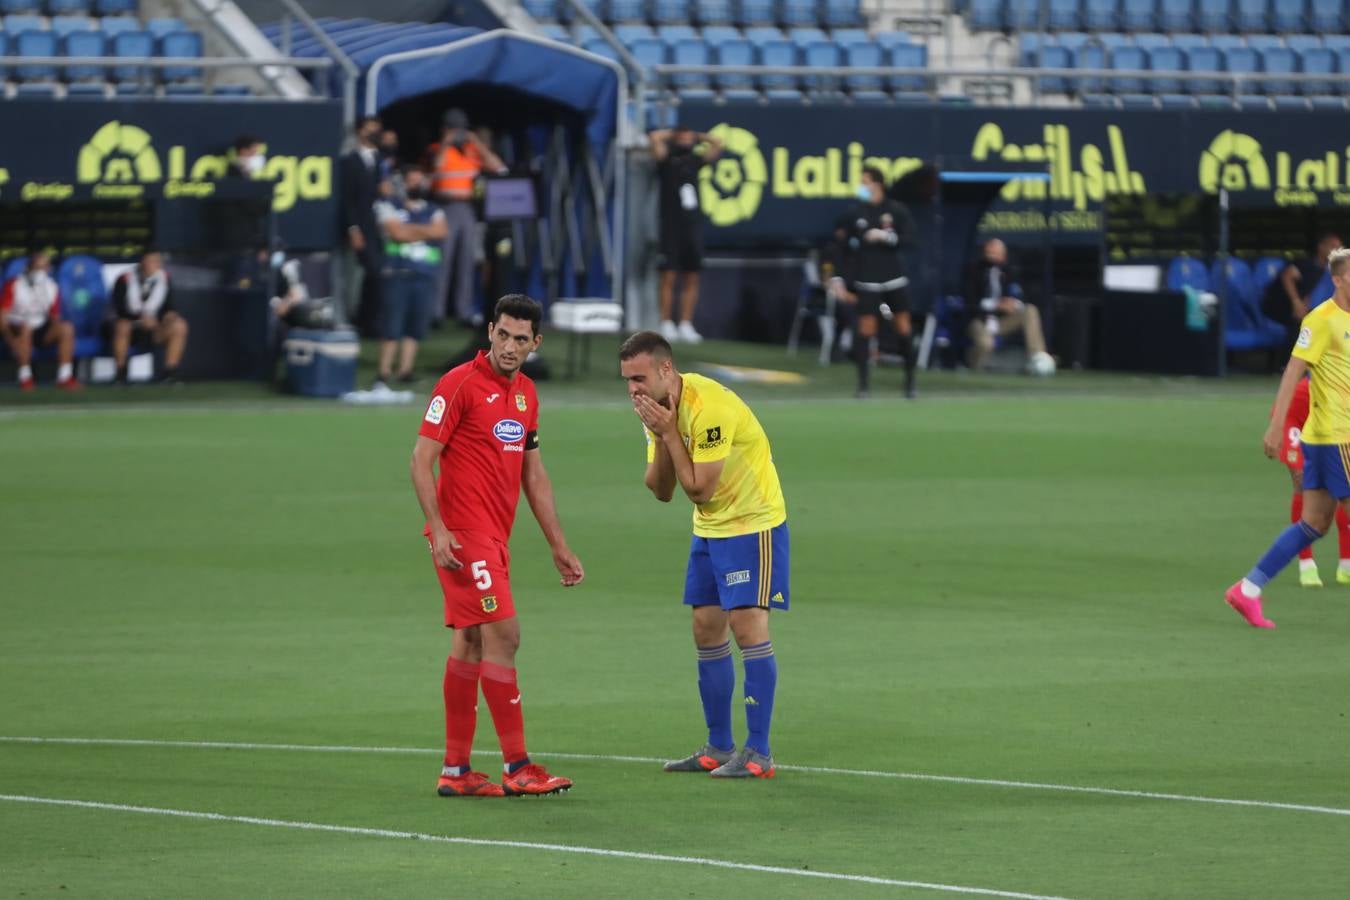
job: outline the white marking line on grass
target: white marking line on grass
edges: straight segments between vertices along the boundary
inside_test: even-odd
[[[1257,808],[1342,816],[1350,816],[1350,808],[1112,788],[919,773],[880,771],[778,764],[777,769],[790,772],[998,787],[1104,796]],[[438,755],[442,751],[422,748],[333,745],[281,744],[269,743],[19,736],[0,736],[0,743],[106,746],[134,746],[203,749],[433,755]],[[638,756],[535,752],[532,756],[566,760],[658,764],[667,761],[659,758]],[[496,756],[498,751],[474,750],[474,755]]]
[[[828,880],[1027,900],[1065,900],[1059,897],[964,886],[885,878],[872,876],[742,863],[709,858],[680,856],[573,845],[459,837],[426,833],[223,814],[218,813],[22,795],[0,794],[0,801],[131,813],[373,837],[408,839],[457,845],[534,850],[650,862],[686,864],[758,873],[813,878]]]

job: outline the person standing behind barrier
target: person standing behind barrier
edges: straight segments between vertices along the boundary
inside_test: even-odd
[[[859,193],[860,201],[848,219],[850,243],[853,253],[851,291],[857,295],[857,325],[853,351],[858,370],[858,396],[863,399],[869,395],[872,358],[871,343],[877,332],[879,318],[890,319],[899,338],[900,351],[904,361],[906,397],[916,397],[914,353],[908,282],[900,251],[913,241],[914,223],[908,209],[896,200],[887,197],[884,177],[878,168],[868,166],[863,169]]]
[[[1009,263],[1007,248],[1003,241],[996,238],[987,241],[982,247],[982,258],[969,270],[965,299],[969,313],[968,335],[971,342],[968,361],[971,370],[982,370],[994,348],[996,339],[1022,332],[1025,340],[1028,369],[1035,372],[1053,371],[1053,366],[1040,362],[1042,357],[1048,357],[1039,310],[1036,306],[1023,301],[1021,288]]]
[[[339,285],[342,314],[350,322],[361,320],[368,323],[378,301],[372,290],[378,286],[380,267],[381,234],[374,217],[383,160],[375,143],[381,132],[381,120],[371,115],[360,119],[355,128],[356,146],[341,157],[339,164],[342,240],[339,262]],[[367,308],[363,316],[357,316],[364,297]]]
[[[398,381],[411,384],[415,379],[414,365],[419,342],[425,338],[432,314],[433,295],[436,273],[442,260],[439,242],[445,238],[447,231],[446,214],[428,202],[429,192],[426,173],[418,167],[410,167],[403,172],[407,198],[382,200],[376,205],[375,216],[385,236],[382,275],[382,304],[379,329],[381,340],[376,386],[388,386],[396,350],[399,355]]]
[[[475,308],[474,280],[478,226],[474,205],[474,184],[484,168],[495,173],[506,169],[502,162],[469,127],[468,118],[462,110],[450,109],[445,116],[441,143],[435,148],[433,197],[444,213],[446,227],[435,285],[435,301],[438,313],[448,294],[450,301],[448,309],[463,324],[481,325],[482,318]]]
[[[702,217],[698,186],[699,170],[719,157],[724,149],[721,140],[708,134],[696,133],[687,126],[677,124],[673,129],[652,131],[649,138],[652,155],[657,164],[660,187],[659,235],[661,254],[659,296],[662,335],[668,342],[681,341],[695,344],[703,339],[693,326],[693,316],[697,304],[703,252],[701,233]],[[672,319],[675,284],[677,276],[683,276],[679,325]]]
[[[1285,327],[1287,335],[1287,349],[1292,350],[1300,329],[1302,320],[1312,307],[1312,294],[1324,275],[1330,253],[1341,246],[1341,239],[1335,233],[1325,233],[1320,237],[1311,257],[1289,263],[1274,280],[1267,285],[1261,299],[1261,311],[1269,318]]]

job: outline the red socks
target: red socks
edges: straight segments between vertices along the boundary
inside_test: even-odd
[[[520,694],[517,683],[517,670],[489,662],[483,662],[481,666],[482,690],[490,710],[501,746],[504,760],[508,765],[527,759]]]
[[[1338,530],[1339,548],[1339,556],[1341,560],[1350,559],[1350,518],[1343,507],[1338,506],[1336,516],[1336,522]]]
[[[1297,523],[1301,520],[1304,506],[1302,491],[1297,491],[1293,493],[1291,504],[1290,523]],[[1313,560],[1313,547],[1309,545],[1299,552],[1298,559],[1303,560]],[[1341,539],[1343,544],[1347,538],[1343,535]],[[1345,515],[1343,512],[1339,512],[1337,517]]]
[[[470,755],[476,724],[480,664],[467,662],[448,657],[443,685],[446,720],[446,753],[444,761],[445,766],[463,767],[464,772],[469,771]]]

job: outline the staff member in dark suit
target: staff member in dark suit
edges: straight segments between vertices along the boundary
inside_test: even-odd
[[[339,258],[339,282],[342,313],[350,322],[372,323],[378,305],[382,239],[374,214],[375,204],[380,201],[381,157],[377,142],[381,134],[381,122],[377,117],[367,116],[360,119],[355,128],[356,145],[339,160],[341,204],[342,249]]]
[[[1040,314],[1037,306],[1024,302],[1015,271],[1009,263],[1007,248],[1003,241],[996,238],[988,240],[983,246],[981,258],[968,270],[965,297],[970,322],[967,327],[970,344],[968,360],[971,370],[982,370],[995,346],[996,339],[1023,332],[1028,366],[1032,371],[1046,371],[1036,368],[1038,358],[1048,356]]]

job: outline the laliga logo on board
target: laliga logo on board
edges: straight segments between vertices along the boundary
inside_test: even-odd
[[[1350,205],[1350,148],[1327,151],[1321,156],[1297,160],[1287,151],[1275,151],[1273,172],[1260,142],[1252,136],[1229,129],[1217,135],[1199,159],[1198,179],[1203,190],[1214,194],[1221,187],[1231,191],[1257,190],[1274,191],[1275,204],[1283,206],[1309,206],[1318,204],[1317,192],[1332,192],[1334,201],[1340,205]]]
[[[113,120],[102,126],[80,150],[77,159],[77,181],[94,185],[95,196],[139,196],[139,185],[164,181],[164,194],[170,198],[182,196],[203,197],[214,193],[214,181],[226,175],[229,162],[228,155],[204,155],[188,164],[186,148],[180,145],[170,147],[167,156],[167,173],[149,131]],[[274,182],[273,210],[282,213],[292,208],[298,200],[321,200],[332,196],[332,159],[326,156],[269,156],[260,179]]]
[[[724,146],[724,154],[711,166],[705,166],[700,171],[700,196],[704,212],[715,226],[724,227],[748,220],[753,217],[758,208],[768,176],[764,157],[759,148],[757,138],[747,130],[722,123],[710,130],[709,134],[720,139]]]

